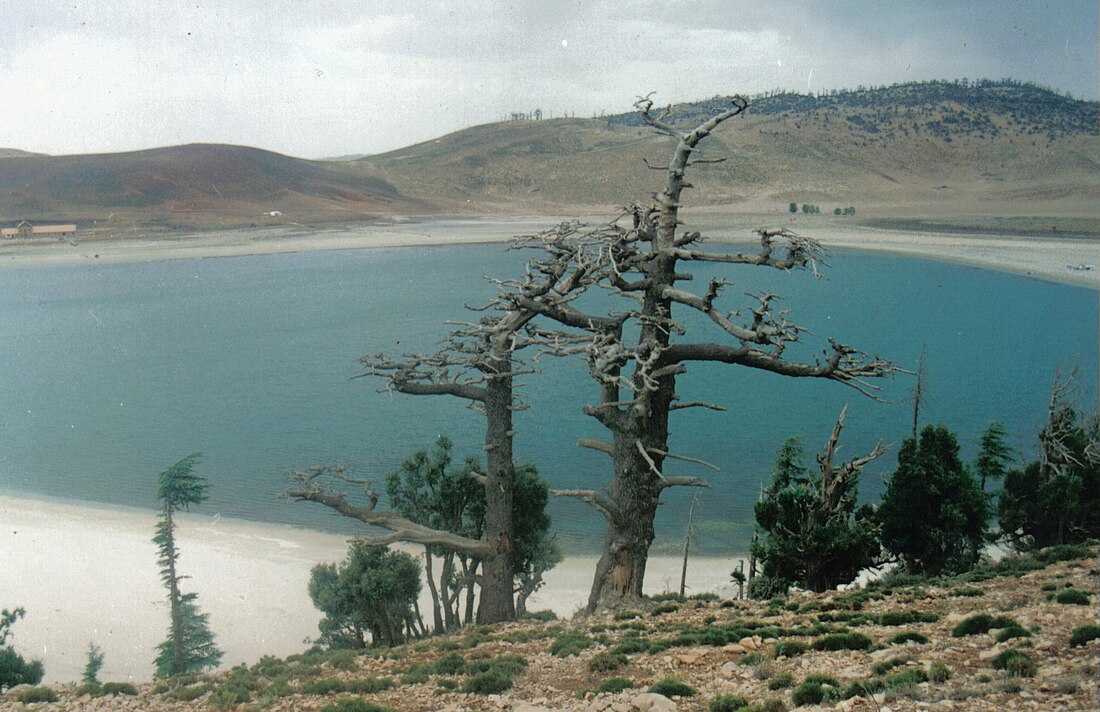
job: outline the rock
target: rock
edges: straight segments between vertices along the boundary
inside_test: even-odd
[[[676,712],[678,706],[674,702],[665,696],[654,693],[644,693],[631,697],[630,702],[633,708],[641,712]]]
[[[702,656],[698,654],[679,654],[676,658],[677,663],[681,665],[694,665]]]
[[[512,712],[554,712],[551,709],[543,706],[537,706],[533,704],[523,703],[522,702],[512,708]]]
[[[718,672],[724,677],[731,677],[737,672],[739,665],[736,663],[731,661],[725,663],[719,667]]]
[[[746,648],[738,643],[731,643],[723,646],[722,650],[726,652],[733,653],[744,653],[748,652]]]
[[[739,645],[748,650],[753,651],[757,650],[760,646],[758,640],[754,637],[746,637],[741,639],[738,643]]]

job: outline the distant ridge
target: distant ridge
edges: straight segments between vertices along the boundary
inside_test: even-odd
[[[911,83],[810,95],[780,92],[753,97],[746,115],[723,125],[703,146],[704,158],[727,157],[726,163],[694,167],[690,203],[757,212],[783,211],[790,202],[842,206],[886,206],[883,215],[965,212],[1054,214],[1067,211],[1088,215],[1088,201],[1100,201],[1100,104],[1069,97],[1036,85],[1008,80]],[[667,161],[668,139],[645,128],[635,111],[598,118],[510,121],[470,128],[427,142],[362,160],[403,192],[476,202],[490,206],[523,205],[528,211],[574,205],[613,205],[646,198],[659,182],[643,162],[659,167]],[[694,126],[729,104],[726,96],[673,105],[668,120],[681,127]]]
[[[983,80],[918,82],[811,95],[780,91],[754,96],[746,114],[721,126],[701,148],[700,157],[727,161],[693,167],[689,208],[784,216],[790,203],[818,205],[825,220],[839,207],[856,206],[859,221],[886,226],[929,226],[970,231],[995,222],[999,230],[1054,231],[1100,234],[1100,105],[1024,82]],[[414,214],[607,214],[623,203],[646,200],[661,180],[651,169],[667,162],[670,141],[643,126],[636,112],[597,117],[507,121],[471,127],[428,141],[378,155],[309,161],[249,147],[199,144],[115,154],[52,157],[0,148],[0,222],[29,220],[77,222],[79,226],[205,228],[294,223],[304,225]],[[667,121],[691,127],[728,104],[728,96],[672,105]]]
[[[103,228],[148,225],[182,228],[197,228],[359,219],[393,214],[433,212],[435,208],[427,201],[403,196],[395,187],[356,164],[309,161],[251,147],[211,144],[192,144],[125,153],[60,156],[17,155],[0,158],[0,221],[27,220],[62,220],[76,222],[84,230],[92,223]]]

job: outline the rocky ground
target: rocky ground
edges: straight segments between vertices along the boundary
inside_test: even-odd
[[[0,698],[0,710],[189,710],[214,708],[252,710],[329,710],[339,712],[499,710],[517,712],[568,710],[588,712],[782,710],[798,709],[873,710],[1097,710],[1098,702],[1097,553],[1077,550],[1066,560],[1035,568],[1062,556],[1012,557],[964,578],[934,581],[898,578],[863,590],[817,594],[800,593],[771,601],[674,600],[649,602],[647,608],[568,621],[529,621],[481,627],[387,651],[358,654],[347,651],[265,659],[252,666],[205,677],[138,686],[135,694],[99,695],[103,691],[58,685],[48,693],[15,687]],[[20,702],[53,694],[55,701]],[[678,690],[666,679],[687,685]]]

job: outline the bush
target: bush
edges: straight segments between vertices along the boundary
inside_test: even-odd
[[[189,702],[199,698],[210,690],[209,686],[204,684],[189,686],[180,686],[165,693],[165,697],[175,700],[185,702]]]
[[[954,638],[987,633],[992,629],[1000,629],[1018,627],[1018,623],[1012,618],[1005,616],[994,617],[986,613],[982,613],[968,617],[956,625],[951,632]]]
[[[790,672],[784,672],[776,675],[769,679],[767,686],[772,691],[789,688],[793,686],[795,680],[794,675]]]
[[[1095,559],[1090,547],[1084,544],[1063,544],[1045,548],[1033,553],[1033,557],[1044,563],[1052,563],[1064,561],[1073,561],[1083,559]]]
[[[1037,668],[1028,654],[1016,649],[1008,649],[994,657],[991,662],[994,669],[1004,670],[1011,677],[1034,677],[1037,672]]]
[[[453,675],[461,673],[465,669],[466,661],[459,653],[451,652],[437,660],[435,664],[434,669],[437,674],[448,675]]]
[[[758,665],[765,662],[768,658],[760,652],[753,652],[742,657],[739,661],[739,665],[746,666],[751,666]]]
[[[935,662],[930,665],[927,675],[928,680],[935,683],[942,683],[948,680],[952,675],[950,668],[942,662]]]
[[[1071,588],[1058,592],[1055,596],[1055,601],[1061,604],[1074,605],[1090,605],[1090,598],[1085,592]]]
[[[842,695],[839,685],[832,685],[807,679],[792,692],[792,700],[796,706],[816,704],[837,699]]]
[[[747,699],[741,696],[732,694],[720,694],[710,700],[708,707],[708,712],[736,712],[743,710],[749,706]]]
[[[632,681],[628,679],[619,677],[610,678],[602,682],[596,689],[596,693],[617,693],[634,686]]]
[[[100,683],[82,683],[74,692],[75,697],[80,697],[87,695],[94,697],[98,697],[102,695],[102,687]]]
[[[630,610],[618,611],[613,616],[614,621],[621,621],[630,620],[642,617],[642,613],[638,611]]]
[[[583,633],[575,631],[569,631],[558,636],[551,644],[549,652],[558,657],[566,657],[574,655],[591,646],[594,642],[590,637]]]
[[[237,705],[252,701],[250,691],[240,686],[229,684],[224,684],[211,693],[208,702],[211,706],[220,709],[228,709]]]
[[[627,655],[639,653],[649,652],[651,646],[648,641],[640,639],[626,639],[613,648],[611,652]]]
[[[925,644],[929,642],[927,636],[915,631],[905,631],[897,634],[888,642],[892,645],[903,644],[909,642],[915,642],[919,644]]]
[[[837,633],[824,636],[814,641],[811,647],[815,650],[824,651],[853,650],[867,650],[872,646],[873,642],[869,637],[858,633]]]
[[[652,686],[649,691],[658,694],[668,697],[678,696],[683,697],[691,697],[697,694],[697,691],[692,687],[672,678],[666,678],[659,681]]]
[[[802,654],[807,650],[806,644],[800,641],[779,641],[774,646],[774,653],[775,657],[783,657],[792,658]]]
[[[393,712],[388,708],[359,699],[353,699],[349,698],[340,700],[321,708],[320,712]]]
[[[883,626],[898,626],[921,622],[929,623],[939,621],[939,615],[929,612],[903,611],[889,611],[878,616],[877,622]]]
[[[546,622],[557,620],[557,614],[551,610],[527,611],[517,619],[526,621],[529,620],[535,621]]]
[[[1086,625],[1075,628],[1072,632],[1069,643],[1070,647],[1084,646],[1089,642],[1093,640],[1100,639],[1100,626],[1096,625]]]
[[[138,695],[138,690],[133,684],[125,682],[107,682],[102,685],[102,695],[106,696],[110,695],[114,696],[121,695],[134,696]]]
[[[747,708],[745,712],[786,712],[786,706],[782,700],[778,698],[769,698],[761,702],[754,704]]]
[[[31,687],[22,691],[17,695],[17,699],[22,703],[27,704],[41,702],[53,702],[57,700],[57,695],[51,688],[43,686],[38,687]]]
[[[627,656],[621,653],[603,652],[593,657],[589,662],[588,667],[589,670],[596,673],[603,673],[612,672],[629,663]]]
[[[667,613],[671,613],[676,611],[680,608],[676,604],[666,603],[654,607],[650,612],[650,616],[658,616]]]
[[[485,695],[498,694],[511,688],[513,684],[512,676],[498,668],[493,668],[484,672],[480,672],[469,678],[463,688],[463,692]]]
[[[1014,638],[1022,638],[1031,637],[1031,632],[1024,628],[1018,625],[1013,625],[1000,630],[996,637],[996,642],[1005,642]]]

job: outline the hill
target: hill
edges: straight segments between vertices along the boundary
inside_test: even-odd
[[[740,212],[784,212],[790,202],[820,204],[829,214],[834,207],[858,206],[863,217],[927,217],[1059,215],[1087,218],[1100,195],[1099,104],[1073,99],[1027,83],[983,81],[977,82],[928,82],[816,95],[783,93],[754,97],[745,115],[720,127],[702,147],[701,158],[727,161],[693,168],[690,206],[720,206]],[[644,199],[659,182],[644,165],[662,166],[667,160],[669,141],[644,127],[635,112],[600,118],[505,122],[470,128],[432,141],[361,160],[403,192],[478,204],[485,208],[551,212],[579,205],[604,207]],[[729,104],[726,97],[672,106],[668,121],[683,127],[692,127]]]
[[[687,206],[698,215],[739,213],[773,222],[786,217],[789,203],[819,205],[822,214],[804,220],[832,220],[834,208],[856,207],[859,221],[873,226],[973,231],[1100,234],[1095,206],[1100,199],[1100,106],[1012,80],[923,82],[812,95],[784,92],[755,96],[746,114],[722,125],[697,153],[700,158],[726,161],[693,166]],[[659,168],[668,160],[669,140],[642,126],[636,112],[590,119],[515,120],[472,127],[426,142],[375,156],[308,161],[253,148],[200,144],[118,154],[45,156],[0,149],[0,222],[34,221],[92,223],[109,232],[140,226],[199,228],[348,221],[413,214],[605,215],[624,203],[645,201],[662,179],[645,166]],[[728,105],[728,96],[671,106],[668,120],[687,128]]]
[[[107,229],[122,229],[137,225],[157,225],[167,227],[211,227],[359,219],[381,215],[433,212],[431,203],[402,195],[395,187],[355,164],[308,161],[254,148],[224,145],[194,144],[127,153],[62,156],[23,155],[0,157],[0,222],[21,220],[77,223],[82,229],[95,222]]]
[[[648,609],[562,621],[529,621],[468,628],[460,632],[389,649],[314,651],[281,660],[271,657],[210,676],[191,675],[127,690],[134,696],[103,697],[102,687],[13,688],[0,698],[0,709],[23,709],[18,699],[56,699],[33,708],[47,710],[105,709],[194,710],[210,709],[317,710],[324,712],[427,712],[481,709],[544,712],[722,711],[775,712],[824,701],[835,710],[1095,710],[1097,690],[1095,670],[1100,630],[1095,624],[1096,550],[1070,546],[986,564],[962,577],[939,579],[893,576],[859,590],[819,594],[797,593],[768,601],[722,600],[710,593],[683,599],[671,595],[651,600]],[[664,682],[665,697],[647,690],[669,678],[688,687],[677,690]],[[725,694],[725,706],[713,706]]]

